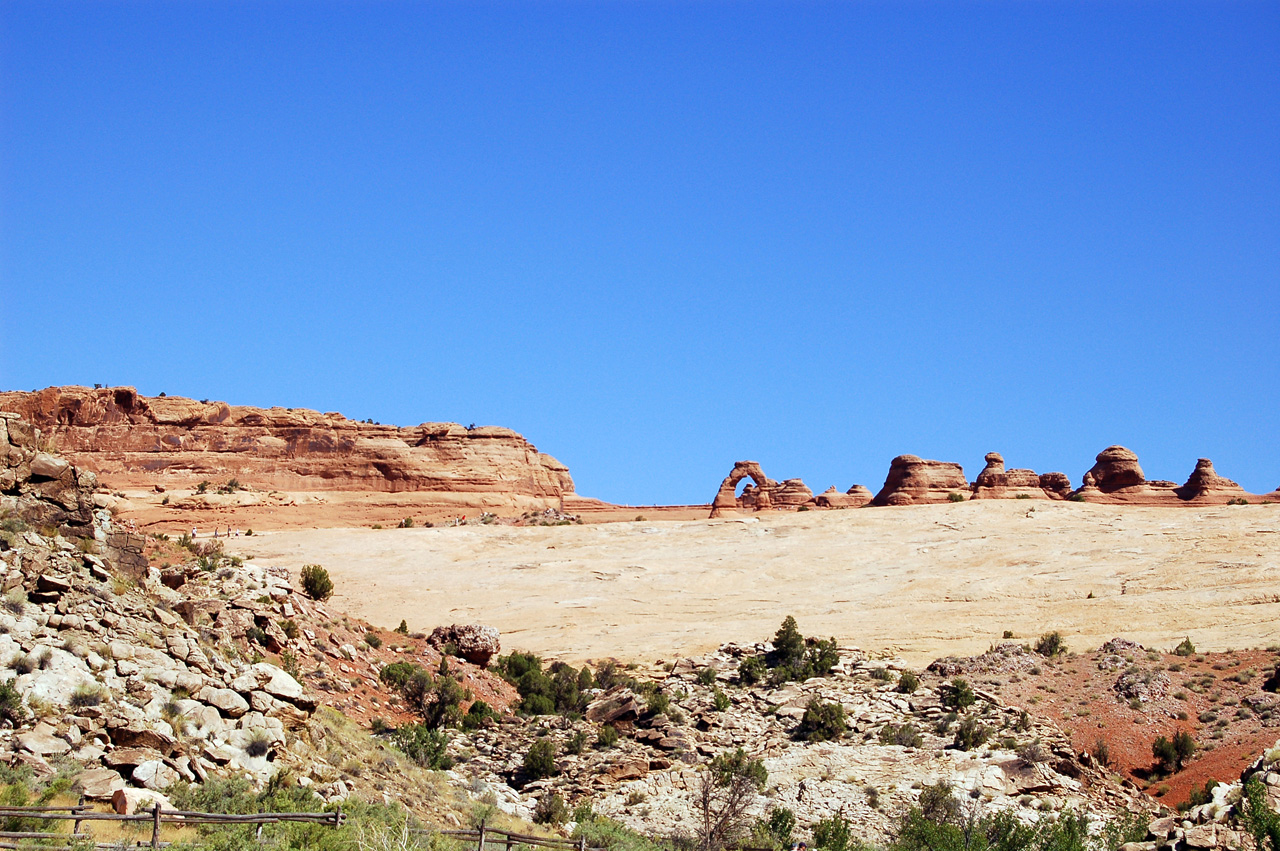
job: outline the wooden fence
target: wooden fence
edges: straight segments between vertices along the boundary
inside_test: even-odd
[[[465,842],[476,842],[476,851],[487,851],[486,845],[490,850],[495,846],[503,846],[505,851],[510,851],[515,846],[556,849],[560,851],[604,851],[604,849],[587,847],[585,837],[577,840],[548,838],[491,829],[482,824],[479,828],[470,830],[446,830],[438,831],[441,835],[450,836]],[[419,831],[423,833],[432,833],[437,831]]]
[[[165,824],[184,825],[212,824],[233,825],[256,825],[256,837],[261,842],[263,826],[285,822],[313,823],[338,828],[346,820],[340,808],[332,812],[300,812],[229,814],[166,810],[155,804],[150,811],[127,815],[94,811],[86,804],[63,807],[0,807],[0,820],[15,818],[55,821],[73,821],[71,833],[26,831],[0,832],[0,849],[17,849],[31,846],[21,844],[21,840],[64,841],[70,843],[91,840],[91,836],[81,831],[85,822],[104,821],[131,823],[149,823],[152,827],[150,841],[136,840],[134,847],[160,848],[168,845],[160,840],[161,827]],[[119,849],[121,843],[98,843],[90,847],[105,849]]]

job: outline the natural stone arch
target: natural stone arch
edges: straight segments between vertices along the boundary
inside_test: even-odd
[[[770,491],[778,486],[778,483],[766,477],[757,461],[737,461],[729,475],[722,481],[712,505],[712,517],[719,516],[723,509],[736,509],[738,505],[736,490],[739,483],[748,478],[755,484],[754,507],[759,508],[771,507]]]

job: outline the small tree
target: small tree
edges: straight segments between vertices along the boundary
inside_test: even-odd
[[[789,615],[785,619],[776,634],[772,642],[777,659],[778,666],[792,666],[800,662],[803,657],[805,648],[805,641],[798,629],[797,623],[794,617]]]
[[[734,752],[719,755],[701,775],[697,785],[695,807],[698,817],[696,842],[698,851],[721,851],[747,834],[751,828],[747,812],[768,780],[762,761],[748,758],[742,748]]]
[[[554,744],[551,740],[544,738],[536,740],[525,755],[522,765],[524,772],[530,779],[535,780],[553,776],[557,773],[555,762],[556,749]]]
[[[952,709],[961,710],[973,705],[976,701],[976,696],[969,684],[962,678],[956,677],[949,685],[944,687],[941,697],[945,706]]]
[[[327,570],[319,564],[310,564],[302,566],[301,577],[304,592],[313,599],[319,601],[327,600],[333,595],[334,585]]]
[[[910,694],[914,693],[919,687],[919,681],[917,676],[911,670],[904,670],[900,675],[896,689],[899,693]]]

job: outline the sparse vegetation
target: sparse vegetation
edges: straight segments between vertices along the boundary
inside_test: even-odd
[[[321,601],[329,599],[334,591],[334,585],[327,570],[319,564],[306,564],[301,571],[301,581],[304,592],[314,600]]]
[[[1060,633],[1056,631],[1041,635],[1034,648],[1036,653],[1047,658],[1052,658],[1063,655],[1067,652],[1067,647]]]

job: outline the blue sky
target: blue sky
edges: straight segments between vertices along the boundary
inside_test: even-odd
[[[707,501],[735,459],[757,459],[773,478],[802,477],[815,491],[859,482],[877,490],[895,454],[959,461],[972,478],[993,449],[1012,465],[1067,472],[1076,484],[1101,448],[1119,442],[1137,451],[1149,477],[1183,480],[1201,455],[1254,492],[1280,487],[1280,5],[1273,3],[290,3],[2,2],[0,6],[0,389],[97,382],[243,404],[305,406],[407,425],[436,419],[510,426],[569,465],[582,494],[633,504]]]

